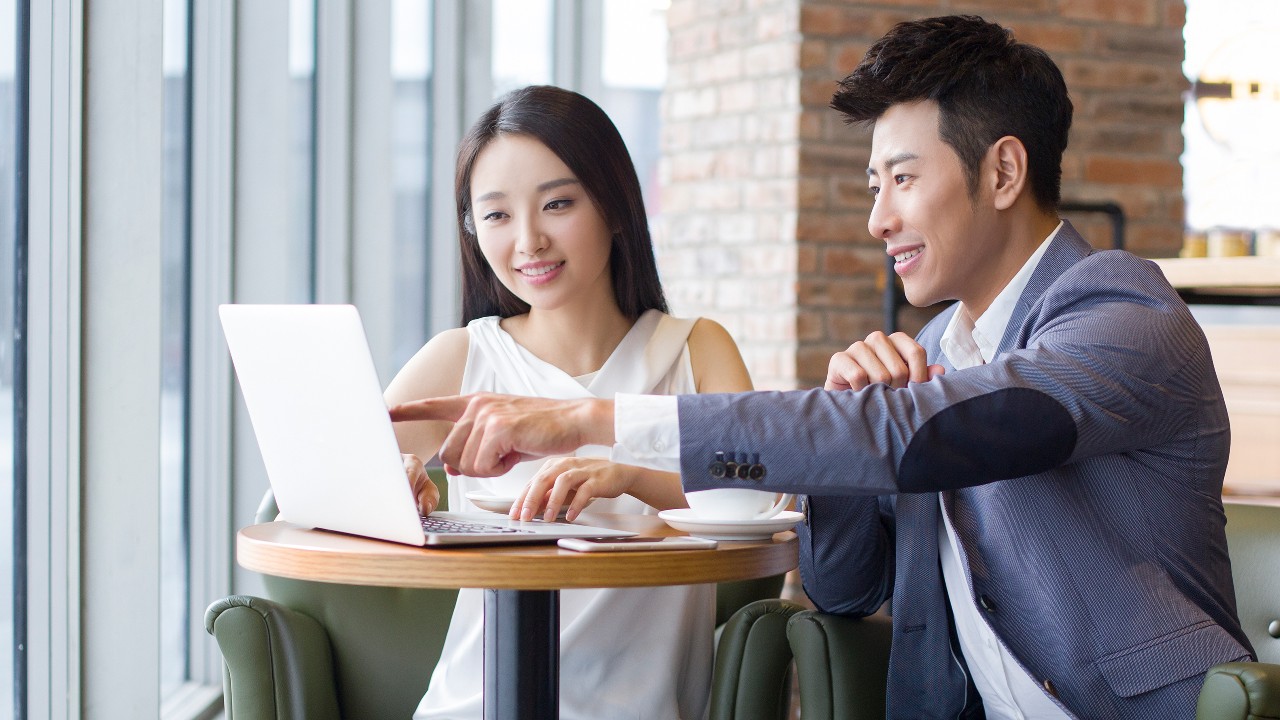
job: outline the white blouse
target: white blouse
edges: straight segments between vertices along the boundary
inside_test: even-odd
[[[561,592],[560,719],[565,720],[633,719],[698,720],[705,715],[713,661],[714,585],[616,589],[566,590]],[[675,394],[696,392],[686,341],[695,321],[678,319],[652,309],[641,316],[601,368],[593,375],[576,379],[531,354],[500,327],[498,317],[479,318],[468,325],[470,344],[461,390],[462,394],[482,391],[553,398],[612,398],[616,393]],[[414,718],[462,720],[482,717],[483,659],[483,593],[479,589],[461,589],[441,657]],[[450,477],[449,509],[459,511],[478,511],[464,496],[472,490],[514,497],[544,461],[522,462],[500,478]],[[595,500],[589,508],[595,512],[653,514],[657,511],[632,496]],[[609,448],[588,445],[577,452],[578,457],[609,457]]]

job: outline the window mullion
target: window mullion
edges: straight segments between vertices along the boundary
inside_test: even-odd
[[[231,592],[232,545],[235,529],[231,516],[231,370],[215,311],[216,305],[232,300],[232,227],[235,16],[233,4],[218,0],[192,0],[192,72],[191,178],[191,254],[190,381],[189,474],[190,553],[191,681],[220,687],[222,674],[222,657],[211,637],[204,631],[203,612],[210,602]]]
[[[29,244],[28,266],[27,405],[28,512],[27,517],[28,582],[27,717],[66,720],[81,717],[80,503],[81,195],[83,5],[81,0],[52,0],[30,3],[28,235],[43,240]]]

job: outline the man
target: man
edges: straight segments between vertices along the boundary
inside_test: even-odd
[[[825,611],[864,616],[891,601],[894,643],[888,682],[889,715],[904,718],[1191,718],[1203,675],[1214,664],[1253,658],[1236,616],[1220,493],[1230,440],[1226,413],[1203,333],[1155,265],[1120,251],[1096,252],[1055,211],[1072,110],[1061,74],[1046,54],[977,17],[947,17],[900,24],[874,45],[836,94],[832,105],[853,122],[874,123],[869,182],[875,201],[868,229],[885,242],[913,305],[957,300],[913,339],[876,334],[833,357],[825,390],[561,403],[494,396],[446,399],[395,409],[397,420],[430,417],[457,421],[440,455],[466,474],[498,474],[521,458],[567,452],[582,444],[614,445],[614,460],[660,467],[677,460],[686,491],[734,485],[808,494],[800,563],[809,596]],[[552,477],[526,494],[530,510],[558,505],[573,493],[572,509],[593,496],[626,491]],[[724,474],[727,459],[755,466],[761,481]]]

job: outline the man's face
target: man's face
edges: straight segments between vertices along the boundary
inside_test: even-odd
[[[875,122],[868,184],[875,199],[868,225],[870,233],[886,243],[888,254],[895,257],[895,270],[902,279],[908,301],[919,307],[957,298],[980,313],[1000,290],[992,287],[992,273],[1002,242],[989,194],[980,184],[976,195],[971,197],[961,161],[953,148],[943,142],[939,133],[939,108],[935,101],[893,105]]]

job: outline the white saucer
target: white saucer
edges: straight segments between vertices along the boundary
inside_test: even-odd
[[[466,499],[482,510],[507,515],[512,504],[516,501],[516,497],[506,497],[493,495],[480,491],[470,491],[465,494]],[[568,509],[567,504],[560,508],[558,518],[563,519]]]
[[[684,531],[693,536],[716,540],[754,540],[770,538],[775,533],[791,529],[804,518],[803,513],[792,511],[783,511],[771,518],[755,520],[727,520],[703,518],[694,515],[692,510],[686,508],[665,510],[658,513],[658,517],[675,529]]]

